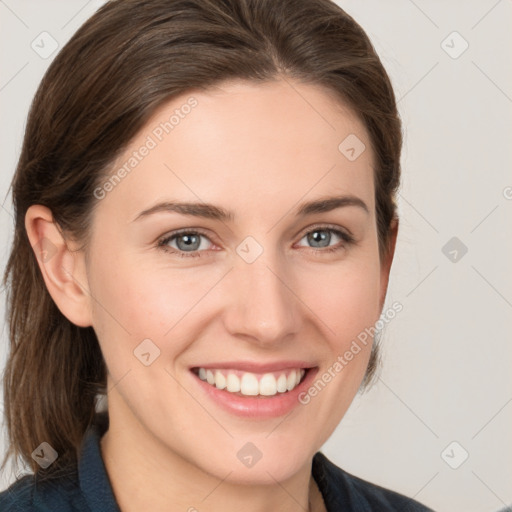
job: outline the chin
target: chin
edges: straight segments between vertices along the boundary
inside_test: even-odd
[[[307,464],[309,465],[316,450],[305,450],[303,439],[299,439],[297,446],[293,448],[285,444],[279,444],[265,439],[250,441],[249,437],[245,439],[238,439],[233,442],[231,447],[226,447],[220,451],[211,452],[211,448],[206,451],[208,459],[199,461],[201,469],[219,479],[226,479],[230,482],[238,484],[263,485],[275,484],[276,481],[286,481],[302,469]]]

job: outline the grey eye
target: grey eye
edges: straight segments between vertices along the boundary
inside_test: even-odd
[[[329,247],[332,241],[333,233],[335,237],[342,238],[335,230],[327,228],[318,228],[311,231],[304,236],[303,239],[307,239],[308,244],[314,248],[322,248]]]
[[[201,243],[201,235],[195,234],[181,234],[176,236],[176,244],[178,249],[186,251],[193,251],[198,250]]]

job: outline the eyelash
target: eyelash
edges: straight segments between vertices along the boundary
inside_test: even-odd
[[[171,234],[159,239],[157,242],[157,248],[162,250],[167,253],[171,253],[179,256],[180,257],[201,257],[201,251],[197,250],[192,252],[178,251],[169,247],[167,244],[171,241],[183,234],[192,235],[199,235],[203,236],[209,240],[207,234],[200,230],[192,229],[183,229],[171,233]],[[347,245],[351,245],[356,243],[355,239],[352,235],[330,226],[320,225],[312,228],[301,236],[301,239],[310,234],[316,231],[327,231],[333,233],[341,238],[344,242],[344,244],[326,248],[317,249],[311,248],[315,253],[333,253],[343,249]]]

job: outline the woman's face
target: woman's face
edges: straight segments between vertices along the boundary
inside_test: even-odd
[[[232,481],[269,483],[289,477],[306,464],[337,426],[353,399],[365,373],[371,349],[371,338],[356,351],[353,340],[378,320],[386,290],[390,262],[379,261],[374,195],[372,149],[362,122],[318,86],[281,81],[262,84],[228,82],[207,92],[191,92],[174,99],[157,111],[112,170],[116,177],[95,191],[98,201],[94,216],[87,272],[91,319],[109,371],[108,394],[111,425],[137,433],[137,442],[148,455],[178,457],[221,479],[230,471]],[[337,206],[327,202],[305,208],[308,203],[346,197]],[[297,388],[294,375],[309,368]],[[171,203],[195,203],[191,206],[172,207]]]

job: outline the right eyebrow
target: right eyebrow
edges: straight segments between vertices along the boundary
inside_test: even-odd
[[[161,212],[178,213],[184,215],[188,215],[224,221],[230,221],[234,220],[234,213],[217,206],[207,203],[178,202],[170,201],[166,201],[157,204],[139,213],[132,221],[133,222],[155,213]]]

